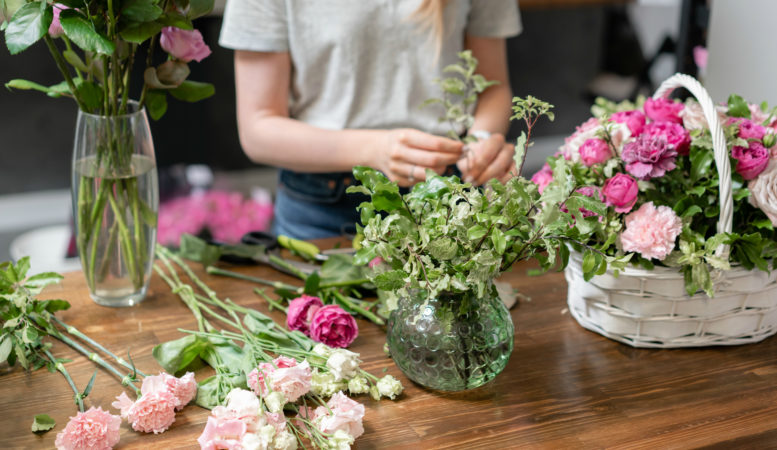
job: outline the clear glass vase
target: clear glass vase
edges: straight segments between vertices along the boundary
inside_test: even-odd
[[[485,297],[479,298],[472,292],[452,294],[442,294],[436,298],[424,299],[424,293],[419,292],[417,296],[400,298],[397,309],[393,311],[388,321],[387,338],[390,354],[399,368],[412,380],[428,388],[447,391],[459,391],[478,387],[492,380],[505,368],[513,349],[514,328],[510,315],[494,288]]]
[[[112,116],[93,115],[79,110],[77,122],[72,165],[72,193],[77,245],[84,274],[94,302],[106,306],[130,306],[142,301],[145,296],[152,267],[156,234],[158,203],[158,180],[152,139],[146,112],[134,102],[129,102],[127,114]]]

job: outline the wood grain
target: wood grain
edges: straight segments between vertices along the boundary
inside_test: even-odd
[[[466,393],[430,392],[408,381],[382,351],[386,333],[378,327],[360,320],[360,334],[351,349],[361,353],[366,369],[378,375],[385,369],[403,382],[407,389],[399,400],[375,402],[364,395],[358,399],[366,404],[365,434],[356,441],[358,449],[407,448],[686,448],[698,446],[764,448],[777,446],[777,339],[737,347],[667,350],[633,349],[582,329],[565,311],[566,286],[562,274],[554,273],[535,278],[524,275],[530,264],[520,264],[503,277],[532,300],[522,301],[511,311],[516,330],[514,352],[505,371],[488,385]],[[136,308],[114,309],[97,306],[89,299],[82,274],[67,274],[63,283],[45,292],[47,298],[65,298],[74,305],[60,316],[120,354],[129,348],[140,369],[153,373],[160,370],[150,354],[155,344],[182,336],[178,328],[195,328],[193,317],[157,276],[152,279],[150,298]],[[76,410],[64,378],[43,370],[29,374],[17,369],[0,377],[0,448],[51,448],[57,433]],[[196,438],[203,429],[208,411],[189,405],[177,418],[170,430],[160,435],[138,434],[123,423],[120,448],[196,448]],[[266,312],[266,304],[252,293],[252,283],[203,275],[203,279],[222,296]],[[55,355],[74,359],[67,365],[78,385],[84,387],[96,366],[58,342],[53,348]],[[109,408],[113,398],[121,392],[118,382],[102,370],[87,404]],[[29,432],[34,414],[47,413],[58,422],[54,430],[39,437]],[[289,282],[295,281],[264,267],[245,267],[236,270]],[[274,311],[273,317],[280,322],[284,317]],[[199,371],[198,380],[209,374]]]

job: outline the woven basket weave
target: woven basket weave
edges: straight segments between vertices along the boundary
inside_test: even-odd
[[[583,279],[581,254],[573,252],[565,272],[568,285],[568,304],[571,314],[583,327],[615,340],[637,347],[668,348],[722,345],[736,345],[761,341],[777,332],[777,272],[769,273],[735,267],[728,271],[713,271],[715,298],[709,298],[702,292],[690,297],[685,291],[683,274],[677,270],[663,267],[646,270],[628,267],[617,278],[608,272],[587,282]],[[665,97],[679,86],[687,89],[698,99],[711,130],[716,164],[720,180],[720,214],[717,232],[731,232],[733,216],[731,170],[725,138],[713,101],[699,82],[687,75],[677,74],[663,82],[653,98]],[[729,250],[726,245],[716,249],[716,255],[727,258]]]

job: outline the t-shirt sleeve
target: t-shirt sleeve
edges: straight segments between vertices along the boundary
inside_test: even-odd
[[[243,50],[263,52],[285,52],[289,50],[289,43],[286,4],[285,0],[228,0],[225,7],[219,42],[221,46],[237,50]]]
[[[472,0],[471,6],[467,22],[466,33],[474,36],[485,37],[512,37],[518,35],[522,30],[522,25],[517,0]]]

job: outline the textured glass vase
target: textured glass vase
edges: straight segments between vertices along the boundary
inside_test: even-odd
[[[72,195],[76,232],[76,241],[84,274],[93,300],[99,304],[107,306],[131,306],[141,301],[145,296],[152,267],[156,234],[158,203],[158,182],[152,137],[145,110],[130,101],[128,114],[112,116],[93,115],[79,111],[77,123],[72,164]]]
[[[480,299],[474,293],[454,294],[444,294],[432,299],[401,297],[397,309],[393,311],[388,322],[387,339],[391,357],[406,376],[417,383],[429,388],[447,391],[459,391],[478,387],[492,380],[505,368],[513,349],[514,328],[510,315],[495,290],[491,289],[488,295]]]

